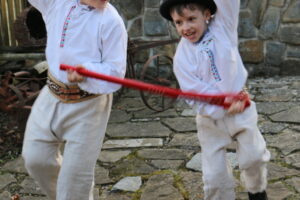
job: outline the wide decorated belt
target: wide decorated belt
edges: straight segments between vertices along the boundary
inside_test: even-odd
[[[81,89],[80,89],[78,85],[67,85],[59,81],[55,78],[49,73],[48,74],[47,81],[47,85],[53,95],[61,101],[65,103],[76,103],[84,101],[101,95],[98,94],[94,94],[88,93],[88,92]]]

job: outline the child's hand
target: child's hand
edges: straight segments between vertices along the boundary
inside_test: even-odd
[[[245,110],[245,106],[246,102],[245,100],[243,101],[237,100],[236,102],[236,100],[232,102],[230,107],[229,108],[227,112],[228,112],[228,114],[232,115],[243,112]]]
[[[243,112],[246,108],[247,103],[249,103],[249,95],[246,91],[242,91],[239,95],[239,97],[237,98],[229,97],[225,99],[225,103],[230,103],[231,105],[228,109],[228,114],[232,115]]]
[[[78,71],[71,70],[67,70],[68,76],[68,81],[72,83],[78,83],[82,82],[86,80],[86,78],[78,73],[76,72]],[[84,69],[84,66],[80,65],[75,67],[79,68]]]

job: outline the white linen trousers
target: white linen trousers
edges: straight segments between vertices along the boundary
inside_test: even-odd
[[[232,170],[226,158],[226,147],[231,144],[233,140],[237,140],[237,147],[236,151],[239,164],[239,168],[241,171],[241,178],[247,190],[252,193],[260,192],[266,189],[267,185],[267,172],[266,165],[270,158],[270,153],[266,148],[266,144],[264,139],[257,126],[257,117],[258,119],[255,103],[251,101],[251,106],[241,113],[233,115],[226,114],[224,118],[217,120],[205,116],[197,115],[196,120],[198,133],[198,137],[200,142],[202,154],[202,164],[205,200],[235,200],[235,191],[234,193],[235,183],[234,178],[232,174]]]
[[[28,120],[25,135],[22,154],[25,161],[25,166],[29,173],[38,183],[41,188],[50,200],[93,200],[94,171],[97,159],[99,155],[103,141],[111,109],[112,101],[112,94],[101,95],[92,99],[77,103],[67,104],[61,102],[49,92],[49,88],[45,85],[35,102]],[[63,157],[60,151],[62,143],[65,143]]]

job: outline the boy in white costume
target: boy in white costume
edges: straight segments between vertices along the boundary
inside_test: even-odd
[[[237,31],[239,12],[240,0],[165,0],[160,7],[160,12],[162,16],[171,21],[173,21],[181,39],[178,45],[174,59],[174,71],[182,90],[192,92],[212,94],[229,93],[241,93],[248,96],[247,92],[243,91],[247,77],[247,73],[242,62],[238,49],[238,35]],[[198,136],[202,151],[202,163],[205,200],[234,200],[235,196],[234,187],[235,187],[234,180],[230,166],[226,159],[226,148],[233,140],[237,141],[237,152],[240,170],[242,171],[241,176],[249,195],[249,200],[266,200],[267,173],[266,164],[270,158],[270,153],[266,148],[266,144],[257,126],[257,114],[255,103],[251,102],[251,106],[245,109],[247,101],[229,98],[226,98],[225,102],[232,103],[228,110],[218,106],[196,101],[189,101],[197,110],[197,115],[196,120],[197,124]]]
[[[28,0],[32,5],[40,11],[46,24],[47,38],[46,56],[49,67],[49,73],[47,85],[42,90],[33,107],[27,123],[22,154],[25,161],[25,166],[29,173],[37,182],[50,200],[93,200],[94,170],[101,148],[112,104],[112,93],[120,88],[121,86],[103,81],[83,77],[74,71],[65,72],[59,69],[60,64],[64,64],[82,67],[92,71],[123,78],[126,70],[127,34],[123,21],[114,7],[106,0]],[[60,151],[62,143],[65,143],[63,157]]]

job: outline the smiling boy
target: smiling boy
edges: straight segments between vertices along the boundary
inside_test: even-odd
[[[59,69],[60,64],[72,65],[85,68],[96,72],[124,78],[126,68],[127,33],[122,19],[108,0],[28,0],[31,4],[41,12],[46,25],[47,33],[47,41],[46,54],[49,74],[47,84],[42,90],[35,102],[28,120],[25,135],[22,154],[24,158],[26,168],[29,173],[38,183],[40,187],[50,200],[93,200],[94,173],[96,162],[100,152],[111,110],[112,100],[112,93],[121,87],[118,85],[83,77],[74,71],[64,72]],[[62,144],[65,144],[63,153],[60,152]]]
[[[174,71],[182,90],[191,92],[212,94],[235,93],[239,93],[248,96],[247,92],[243,90],[247,79],[247,72],[242,62],[238,48],[238,35],[237,31],[240,1],[238,0],[165,0],[160,7],[160,12],[162,16],[173,22],[181,39],[178,45],[174,59]],[[226,158],[226,147],[235,140],[237,141],[237,153],[242,180],[248,192],[250,200],[266,200],[267,196],[265,191],[267,186],[267,172],[266,165],[270,158],[270,153],[266,148],[266,144],[257,126],[257,113],[255,104],[252,100],[250,107],[246,108],[246,99],[242,100],[226,98],[227,102],[232,103],[227,111],[222,107],[202,102],[192,101],[187,102],[196,109],[197,113],[196,119],[198,134],[202,152],[202,165],[205,200],[235,200],[235,191],[234,193],[235,181],[230,166]]]

